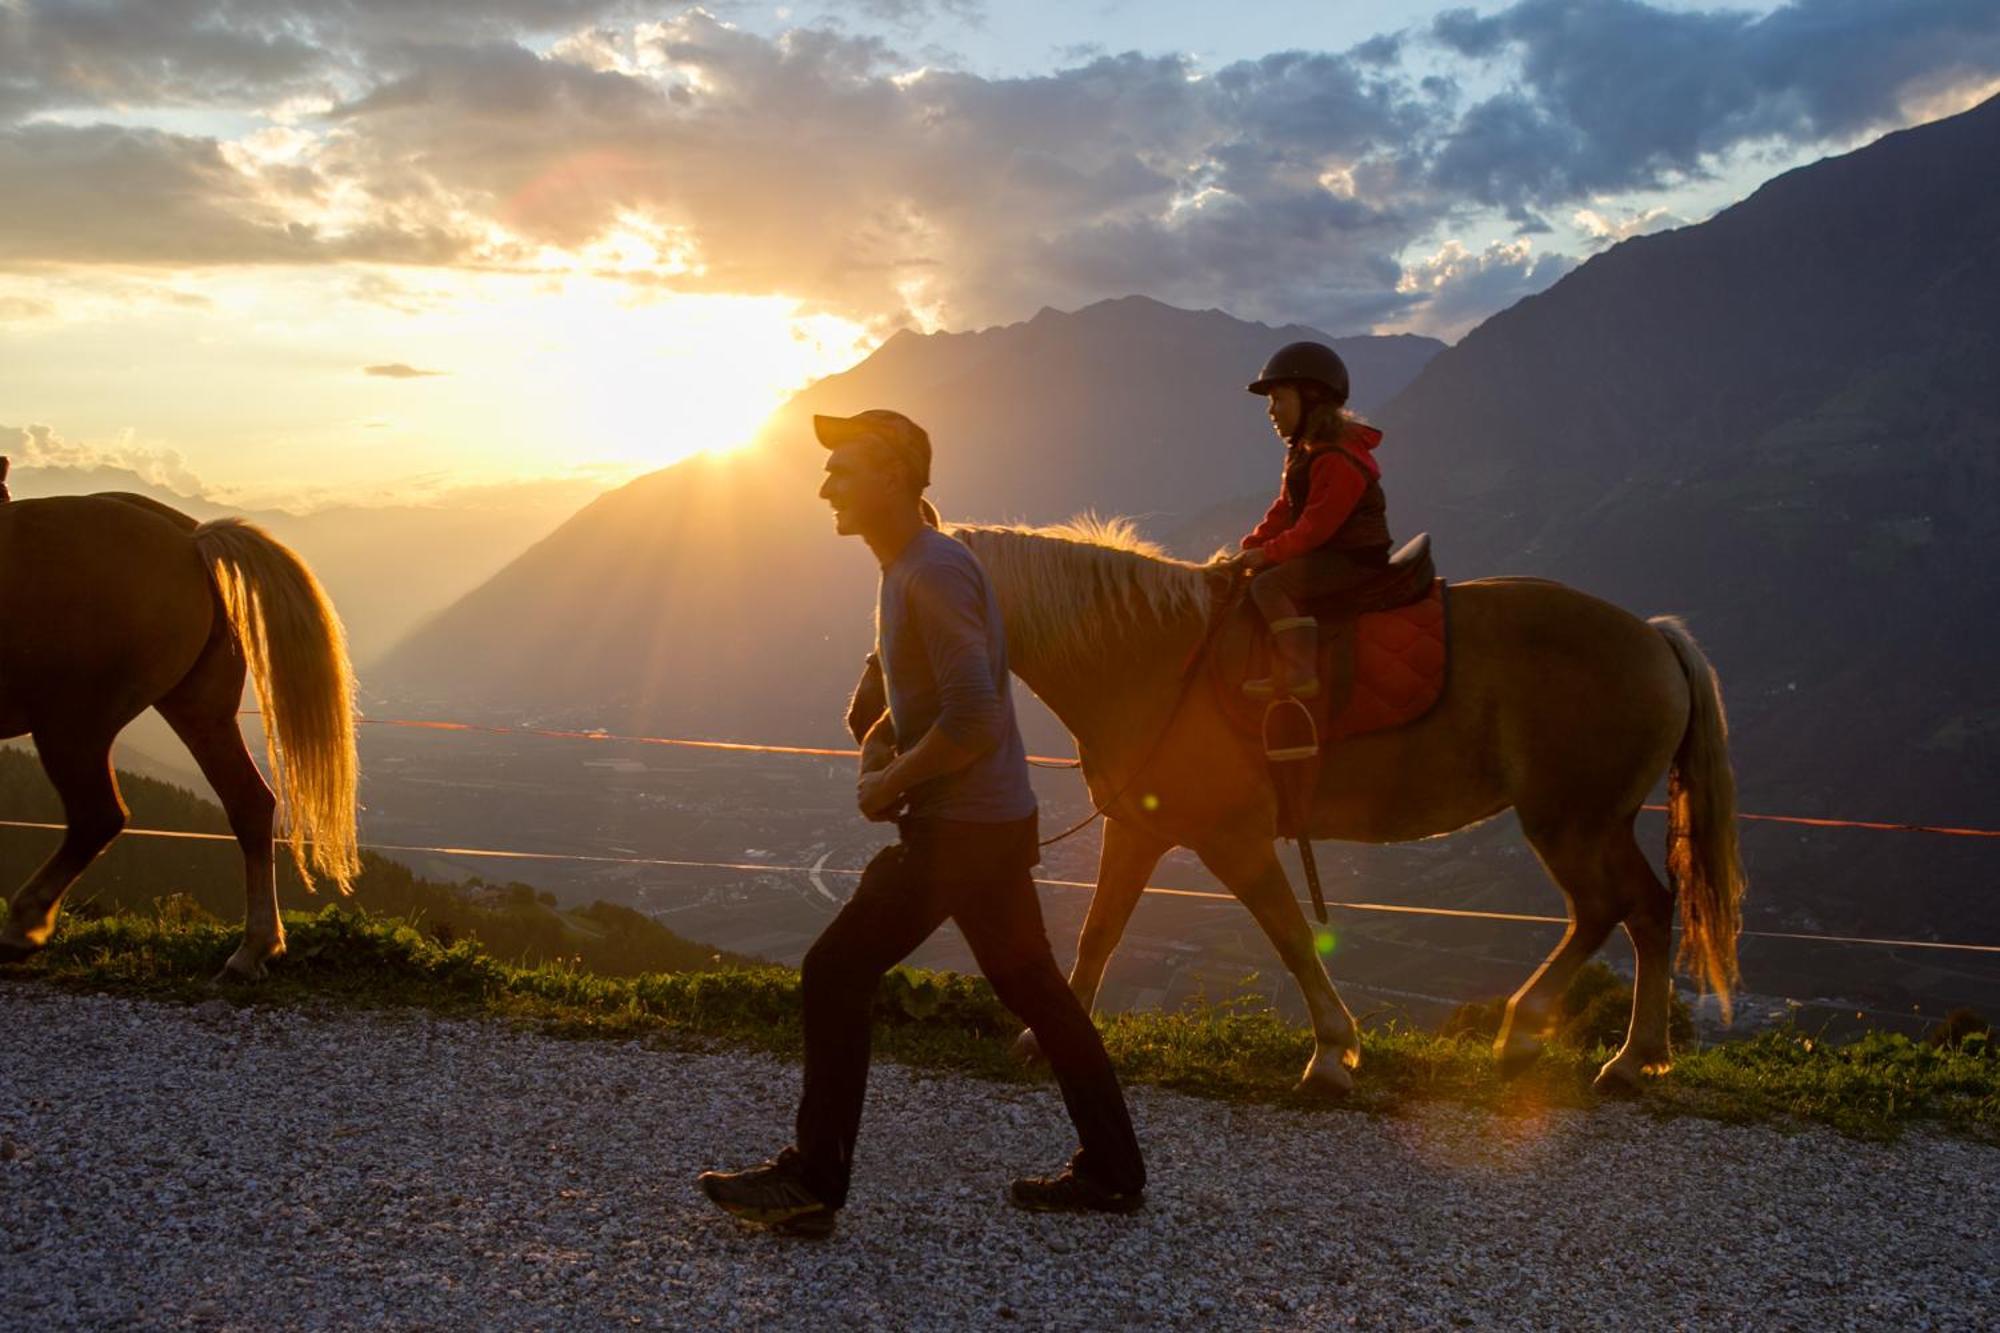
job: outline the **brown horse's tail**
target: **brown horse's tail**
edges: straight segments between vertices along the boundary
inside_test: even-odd
[[[1747,883],[1739,855],[1735,802],[1735,783],[1728,753],[1727,723],[1716,673],[1684,624],[1676,617],[1661,616],[1650,621],[1672,647],[1689,686],[1691,710],[1687,727],[1671,766],[1669,778],[1667,867],[1679,904],[1682,931],[1678,963],[1718,995],[1726,1021],[1731,1015],[1731,990],[1738,978],[1737,944],[1740,927],[1740,904]]]
[[[262,711],[268,759],[291,853],[308,888],[316,871],[346,892],[359,870],[356,827],[358,764],[354,735],[354,683],[343,627],[320,583],[298,555],[257,526],[236,517],[202,523],[192,535],[198,551],[212,568],[227,614],[243,651]]]

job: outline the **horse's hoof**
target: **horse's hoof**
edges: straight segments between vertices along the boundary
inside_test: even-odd
[[[1664,1056],[1650,1060],[1640,1056],[1621,1053],[1606,1064],[1593,1081],[1593,1089],[1600,1094],[1613,1097],[1635,1097],[1643,1094],[1648,1077],[1664,1074],[1671,1066],[1671,1059]]]
[[[42,951],[45,946],[33,945],[17,941],[0,939],[0,965],[18,964],[26,961]]]
[[[1029,1029],[1021,1032],[1014,1042],[1011,1049],[1013,1057],[1022,1065],[1032,1067],[1042,1064],[1045,1058],[1035,1033]]]
[[[264,961],[255,959],[245,960],[233,956],[210,981],[210,988],[218,990],[234,987],[253,986],[268,978],[268,969]]]
[[[1593,1080],[1593,1090],[1603,1096],[1615,1098],[1632,1098],[1640,1096],[1643,1091],[1642,1076],[1631,1068],[1614,1061],[1607,1064]]]
[[[1497,1070],[1501,1079],[1510,1081],[1518,1078],[1534,1065],[1539,1056],[1541,1047],[1539,1043],[1519,1043],[1496,1049]]]
[[[1344,1100],[1354,1090],[1354,1079],[1345,1062],[1315,1057],[1295,1087],[1294,1093],[1328,1101]]]

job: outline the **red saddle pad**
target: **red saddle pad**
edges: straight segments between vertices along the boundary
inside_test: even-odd
[[[1439,579],[1424,598],[1398,609],[1359,616],[1355,631],[1353,687],[1343,709],[1331,720],[1329,740],[1403,726],[1425,715],[1442,694],[1447,658],[1447,620],[1443,579]]]

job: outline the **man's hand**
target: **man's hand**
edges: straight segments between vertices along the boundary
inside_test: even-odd
[[[902,799],[902,793],[889,777],[885,768],[862,772],[857,783],[857,802],[860,812],[871,821],[886,822],[893,819]]]
[[[886,767],[897,757],[898,751],[894,729],[888,714],[884,713],[867,733],[861,744],[860,768],[863,773],[878,771]]]

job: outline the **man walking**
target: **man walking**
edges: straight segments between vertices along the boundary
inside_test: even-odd
[[[1053,961],[1031,875],[1039,858],[1036,803],[1013,710],[1000,608],[983,570],[969,549],[937,530],[923,491],[929,484],[931,449],[927,433],[900,413],[877,409],[846,418],[815,416],[815,433],[829,452],[821,494],[833,508],[838,533],[863,537],[881,565],[877,650],[888,693],[893,760],[874,766],[880,743],[866,745],[857,801],[865,817],[898,822],[900,840],[873,857],[852,897],[808,951],[802,966],[806,1072],[794,1143],[774,1160],[744,1172],[705,1172],[698,1183],[709,1199],[739,1218],[799,1235],[828,1236],[846,1199],[870,1055],[870,1009],[881,977],[945,922],[955,920],[999,998],[1033,1030],[1055,1074],[1082,1146],[1059,1175],[1015,1180],[1009,1197],[1018,1206],[1037,1210],[1131,1212],[1143,1202],[1144,1168],[1122,1094],[1097,1032]]]

